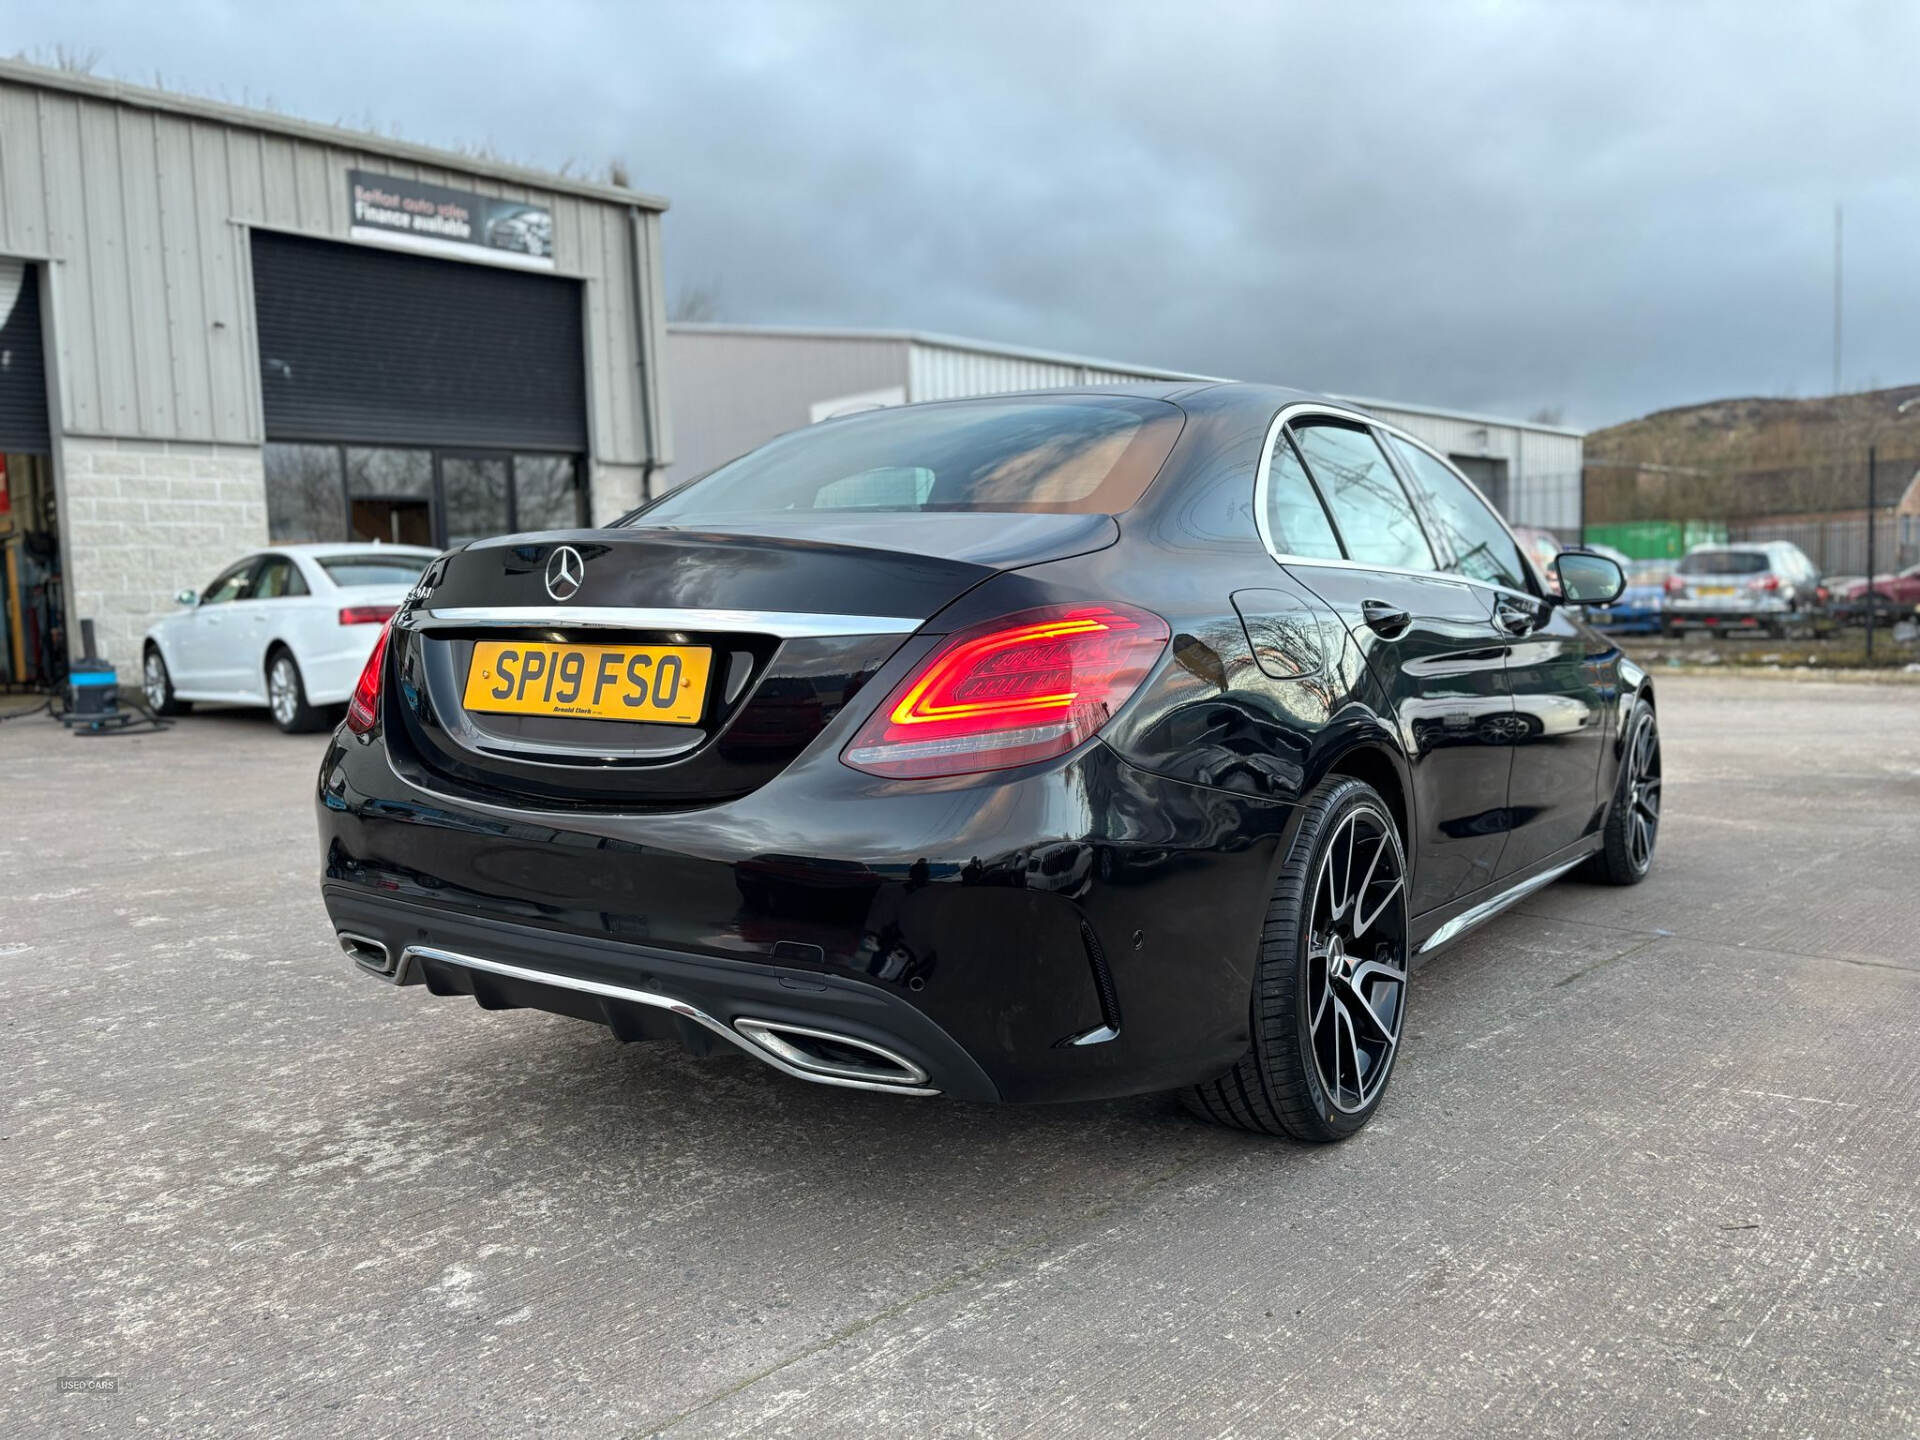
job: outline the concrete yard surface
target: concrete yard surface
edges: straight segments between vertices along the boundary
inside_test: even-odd
[[[1437,956],[1416,974],[1402,1064],[1376,1122],[1346,1145],[1314,1149],[1206,1127],[1166,1098],[1047,1108],[977,1107],[813,1088],[738,1058],[619,1044],[601,1027],[382,986],[338,954],[320,904],[310,790],[324,740],[282,737],[255,714],[195,715],[159,736],[74,740],[42,716],[0,724],[0,1433],[300,1436],[1270,1436],[1599,1435],[1910,1436],[1920,1433],[1920,689],[1660,676],[1667,811],[1654,875],[1629,891],[1562,881]],[[115,1392],[62,1393],[58,1377],[111,1377]]]

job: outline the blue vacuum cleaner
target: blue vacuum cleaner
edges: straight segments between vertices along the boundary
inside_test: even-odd
[[[57,717],[76,736],[92,736],[169,728],[170,722],[145,713],[122,711],[119,706],[117,673],[111,662],[97,656],[93,620],[83,618],[81,625],[83,656],[70,665],[67,681],[66,711]]]

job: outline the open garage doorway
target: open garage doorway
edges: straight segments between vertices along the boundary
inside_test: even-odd
[[[581,288],[576,279],[259,231],[251,239],[267,438],[264,461],[270,539],[276,542],[362,540],[449,547],[497,533],[582,526],[587,517],[585,347]]]
[[[0,257],[0,690],[17,694],[48,689],[66,672],[64,587],[44,369],[44,345],[41,319],[40,266]]]

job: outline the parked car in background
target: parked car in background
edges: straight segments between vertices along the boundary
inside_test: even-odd
[[[1793,543],[1782,541],[1695,545],[1666,580],[1665,633],[1678,636],[1690,630],[1705,630],[1714,636],[1737,632],[1756,632],[1782,638],[1795,629],[1809,634],[1831,626],[1830,597],[1812,561]]]
[[[1673,562],[1627,559],[1622,567],[1627,577],[1627,587],[1618,601],[1611,607],[1591,609],[1587,612],[1588,622],[1607,633],[1660,634],[1664,620],[1667,582],[1674,569]]]
[[[306,544],[280,546],[245,557],[221,572],[203,591],[182,590],[175,598],[185,609],[155,623],[145,634],[141,681],[148,706],[161,716],[184,713],[195,701],[267,706],[280,729],[290,733],[327,728],[330,708],[346,702],[382,628],[438,551],[425,548],[376,544]]]
[[[1876,574],[1871,582],[1875,616],[1888,621],[1912,618],[1916,608],[1920,606],[1920,563],[1893,574]],[[1868,603],[1868,580],[1862,577],[1833,587],[1835,609],[1840,618],[1850,623],[1863,623]]]
[[[1528,526],[1512,526],[1511,532],[1520,545],[1524,554],[1547,593],[1556,593],[1557,582],[1552,563],[1564,547],[1560,539],[1547,530]]]

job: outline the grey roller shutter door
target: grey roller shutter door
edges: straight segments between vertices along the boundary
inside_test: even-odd
[[[15,260],[0,260],[0,453],[49,453],[50,439],[37,267]]]
[[[587,442],[581,291],[576,280],[264,232],[253,233],[252,252],[266,431],[271,440],[319,440],[408,445],[585,451]]]

